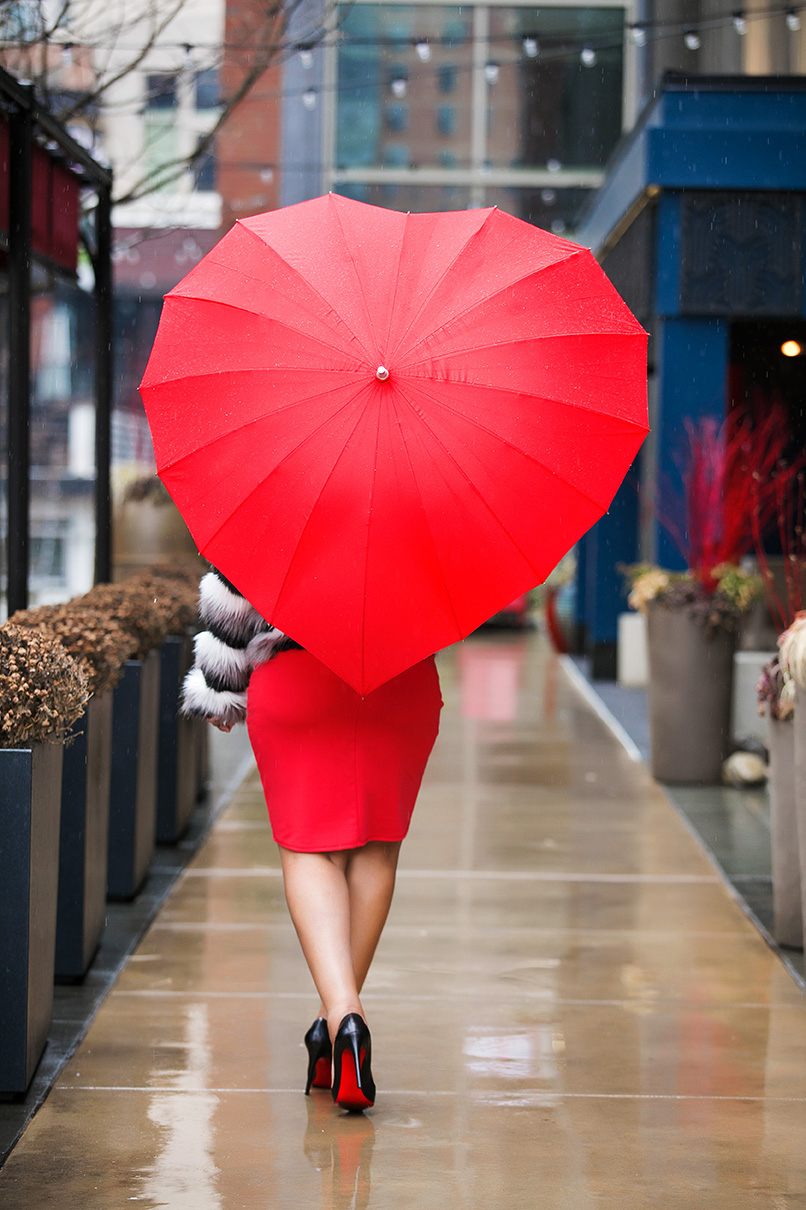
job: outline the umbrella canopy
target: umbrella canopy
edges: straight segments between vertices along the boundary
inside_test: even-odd
[[[408,215],[330,195],[238,222],[167,297],[141,390],[153,436],[159,474],[185,519],[201,553],[225,574],[266,619],[300,643],[358,691],[365,694],[426,656],[467,635],[487,618],[544,579],[573,544],[605,512],[647,433],[646,335],[589,252],[495,209]]]

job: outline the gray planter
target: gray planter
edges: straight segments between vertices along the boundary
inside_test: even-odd
[[[113,693],[109,691],[90,700],[86,714],[74,727],[75,739],[64,749],[59,864],[59,883],[55,973],[58,981],[76,981],[84,976],[99,945],[106,919],[107,854],[109,821]]]
[[[110,899],[127,900],[133,899],[142,886],[153,854],[155,839],[158,754],[160,652],[153,651],[142,661],[127,661],[122,679],[114,690],[113,707],[107,894]]]
[[[731,711],[736,635],[722,629],[710,633],[685,610],[670,609],[652,601],[647,612],[648,622],[649,696],[651,765],[653,776],[661,782],[684,784],[716,784],[720,782],[722,765],[730,751]]]
[[[797,948],[803,946],[803,925],[800,868],[795,801],[795,730],[792,718],[781,720],[773,718],[768,710],[768,740],[770,756],[769,779],[773,891],[773,935],[780,945]]]
[[[156,838],[159,843],[173,843],[179,840],[186,830],[196,803],[199,769],[198,739],[200,732],[194,720],[180,716],[179,708],[182,683],[193,662],[193,642],[189,636],[169,637],[162,645],[160,656],[160,703],[158,784]]]
[[[0,750],[0,990],[0,1093],[21,1094],[27,1089],[45,1046],[52,1016],[59,851],[59,821],[61,798],[62,745],[42,744],[26,749]]]
[[[196,790],[197,798],[200,802],[207,797],[211,778],[210,751],[210,726],[204,719],[194,718],[193,722],[196,734]]]
[[[802,930],[803,938],[806,938],[806,691],[796,688],[796,703],[793,722],[794,744],[795,785],[794,790],[796,826],[798,843],[801,885],[801,900],[803,923]]]

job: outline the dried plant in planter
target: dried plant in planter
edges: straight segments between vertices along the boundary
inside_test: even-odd
[[[16,612],[9,621],[24,628],[46,629],[54,634],[74,659],[85,661],[90,681],[90,692],[100,694],[116,686],[122,674],[123,666],[132,653],[133,641],[131,634],[120,626],[113,617],[85,606],[81,597],[62,604]]]
[[[162,616],[166,635],[181,635],[198,624],[199,577],[196,569],[177,568],[169,570],[154,566],[137,573],[124,583],[136,582],[152,596],[154,607]]]
[[[168,635],[184,633],[196,623],[198,615],[198,588],[195,576],[188,573],[149,569],[134,574],[119,583],[97,585],[80,600],[86,609],[99,612],[110,618],[132,637],[132,658],[142,659],[152,650],[159,646]]]
[[[53,634],[44,629],[28,629],[6,622],[0,629],[0,748],[22,748],[41,741],[61,742],[68,730],[84,711],[90,695],[90,679],[85,665],[71,656]]]

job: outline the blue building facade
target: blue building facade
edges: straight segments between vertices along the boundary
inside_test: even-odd
[[[708,416],[721,421],[729,408],[752,401],[757,410],[774,401],[787,405],[794,438],[806,445],[806,80],[802,77],[688,77],[669,73],[629,137],[622,144],[578,232],[650,334],[649,381],[651,435],[606,516],[588,534],[578,548],[577,618],[580,647],[591,656],[594,677],[613,678],[616,666],[617,617],[626,606],[620,565],[644,559],[680,569],[684,560],[648,503],[663,500],[665,485],[677,479],[686,421]],[[790,341],[804,352],[783,357],[782,345]]]

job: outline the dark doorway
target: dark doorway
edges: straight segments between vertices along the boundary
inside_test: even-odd
[[[786,409],[792,440],[791,457],[806,448],[806,320],[797,319],[764,321],[752,320],[733,321],[730,326],[729,372],[728,391],[730,408],[747,410],[751,415],[762,417],[777,403]]]

